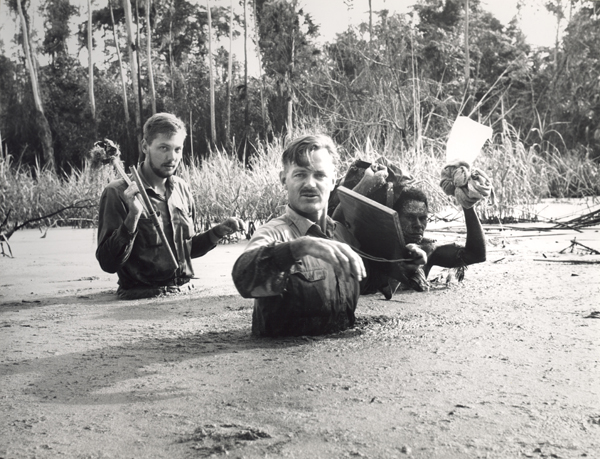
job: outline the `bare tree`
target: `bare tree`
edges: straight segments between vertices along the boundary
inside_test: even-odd
[[[465,15],[464,38],[465,65],[464,71],[465,77],[465,83],[468,88],[468,84],[470,76],[470,63],[469,40],[469,13],[470,13],[469,9],[470,5],[469,4],[469,0],[465,0]]]
[[[96,107],[94,93],[94,73],[93,50],[92,18],[91,0],[87,0],[88,12],[88,32],[87,36],[88,42],[88,51],[89,77],[88,87],[90,106],[92,117],[94,124],[96,123]]]
[[[465,59],[464,66],[464,76],[465,80],[464,87],[464,100],[468,108],[470,95],[469,96],[470,88],[470,61],[469,38],[469,23],[470,9],[469,0],[465,0],[465,13],[464,36],[464,55]]]
[[[137,62],[137,48],[134,40],[133,29],[131,5],[129,0],[123,0],[124,11],[125,15],[125,20],[127,31],[127,38],[129,57],[131,69],[131,78],[133,87],[135,104],[135,115],[136,129],[138,144],[138,150],[141,143],[142,134],[141,115],[141,101],[139,97],[139,87],[138,76],[139,72]],[[135,163],[136,158],[131,158]]]
[[[254,8],[254,15],[256,50],[258,61],[259,74],[260,84],[259,88],[260,92],[261,108],[261,113],[263,128],[263,132],[266,139],[267,135],[267,119],[266,108],[264,98],[264,80],[262,71],[261,52],[260,54],[259,40],[258,23],[257,19],[256,0],[253,4]]]
[[[169,36],[168,40],[169,54],[169,68],[170,72],[171,92],[171,96],[173,100],[175,97],[175,91],[174,87],[175,81],[174,77],[173,48],[173,33],[172,29],[173,23],[173,15],[175,8],[174,4],[174,0],[172,0],[169,9]]]
[[[21,0],[17,0],[16,4],[22,28],[24,54],[26,59],[26,64],[29,72],[35,106],[36,118],[36,126],[42,146],[44,162],[50,168],[55,168],[55,162],[51,131],[48,121],[44,113],[40,90],[36,70],[34,65],[34,61],[29,42],[29,33],[25,17],[22,8]]]
[[[130,119],[129,114],[127,94],[126,79],[125,72],[120,51],[118,33],[117,27],[114,20],[114,16],[112,4],[112,0],[109,0],[109,4],[113,34],[118,61],[119,65],[122,88],[122,97],[124,112],[125,120],[128,133],[129,131],[129,125]]]
[[[244,142],[246,142],[248,132],[249,114],[249,101],[248,78],[248,25],[247,4],[247,0],[244,0],[243,4],[244,10],[244,83],[245,105],[244,128]]]
[[[227,85],[226,89],[227,109],[226,132],[226,142],[230,143],[231,125],[231,99],[232,77],[232,53],[233,31],[233,0],[231,0],[230,5],[229,32],[229,45],[228,68]]]
[[[209,61],[209,71],[210,93],[210,106],[211,128],[211,141],[213,145],[216,145],[216,131],[215,108],[214,78],[213,64],[212,41],[212,25],[211,10],[209,0],[206,0],[207,9],[208,17],[208,39],[209,51],[208,55]]]
[[[150,19],[151,0],[147,0],[146,5],[146,16],[147,38],[147,49],[148,71],[148,75],[150,94],[152,110],[152,114],[156,114],[156,95],[155,90],[153,69],[152,62],[152,29]]]

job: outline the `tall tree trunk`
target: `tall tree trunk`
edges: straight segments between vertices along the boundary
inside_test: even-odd
[[[465,0],[465,14],[464,37],[464,57],[465,55],[464,74],[465,81],[464,88],[464,96],[465,106],[469,111],[470,99],[470,61],[469,38],[469,25],[470,9],[469,0]]]
[[[562,1],[557,1],[557,6],[555,14],[556,16],[556,26],[553,62],[554,60],[554,78],[553,87],[555,90],[558,80],[559,68],[558,57],[559,53],[560,37],[560,28],[561,22],[564,16],[563,10]]]
[[[287,110],[287,128],[286,126],[288,140],[292,140],[293,136],[293,100],[294,96],[292,84],[293,78],[294,67],[295,57],[295,34],[292,37],[292,42],[291,57],[290,68],[287,74],[287,89],[288,93]]]
[[[249,99],[248,76],[248,23],[247,4],[247,0],[244,0],[243,7],[244,5],[244,76],[245,98],[244,126],[244,153],[245,151],[245,146],[247,141],[249,126]]]
[[[88,91],[89,93],[90,108],[94,125],[94,130],[96,123],[96,107],[94,93],[94,75],[93,48],[92,20],[91,0],[87,0],[88,12],[88,51],[89,73]]]
[[[48,121],[44,113],[38,81],[37,75],[29,43],[29,33],[24,14],[22,9],[21,0],[17,0],[17,7],[23,32],[23,44],[27,67],[29,71],[35,107],[35,125],[42,145],[44,164],[50,168],[55,169],[55,162],[51,131]]]
[[[111,17],[111,21],[113,30],[113,36],[119,65],[121,81],[122,91],[122,97],[126,127],[129,136],[129,125],[130,121],[128,105],[126,82],[126,77],[119,46],[119,41],[118,32],[115,24],[112,4],[112,0],[109,0],[109,4]]]
[[[372,26],[372,2],[373,1],[369,0],[369,44],[370,46],[368,47],[372,48],[373,29]]]
[[[194,153],[194,149],[193,128],[193,124],[192,111],[190,107],[189,120],[190,140],[190,159],[192,164],[195,164],[193,163]]]
[[[135,106],[135,112],[136,132],[138,147],[138,151],[134,152],[129,159],[131,163],[136,163],[141,152],[142,127],[141,122],[141,104],[138,95],[139,93],[137,55],[137,50],[134,40],[133,31],[132,16],[130,0],[123,0],[124,11],[125,15],[125,21],[127,29],[127,36],[128,50],[131,69],[131,78],[133,87]]]
[[[226,90],[227,108],[226,131],[226,141],[228,145],[230,141],[231,129],[231,99],[232,77],[232,52],[233,30],[233,0],[231,0],[230,4],[229,33],[229,45],[228,68],[227,85]]]
[[[261,108],[261,115],[263,127],[263,134],[266,140],[268,136],[268,132],[267,127],[269,124],[267,119],[266,108],[264,100],[264,81],[262,71],[261,53],[260,52],[259,39],[258,22],[256,6],[256,0],[253,4],[255,31],[256,48],[258,61],[259,75],[260,84],[259,88],[260,92]]]
[[[140,58],[141,48],[141,40],[140,36],[141,32],[141,28],[139,14],[139,5],[138,0],[135,0],[135,18],[136,32],[135,39],[137,54],[136,52],[137,68],[138,94],[139,103],[140,109],[140,114],[143,124],[143,104],[142,89],[141,66]]]
[[[465,0],[465,17],[464,38],[465,60],[465,66],[464,70],[465,76],[465,81],[468,85],[468,83],[470,76],[470,63],[469,40],[469,23],[470,9],[469,0]]]
[[[208,55],[209,61],[209,73],[210,95],[210,109],[211,131],[211,139],[212,145],[216,145],[216,131],[215,108],[214,76],[213,65],[212,40],[212,20],[211,15],[210,0],[206,0],[207,9],[208,17],[208,39],[209,51]]]
[[[151,0],[147,0],[146,5],[146,16],[147,38],[147,48],[148,74],[149,86],[151,102],[152,110],[152,114],[156,114],[156,97],[154,81],[152,61],[152,29],[150,19]]]
[[[173,38],[172,28],[173,20],[173,13],[174,9],[173,2],[172,0],[169,10],[169,68],[170,72],[171,92],[172,102],[175,98],[174,89],[174,74],[173,67],[174,69],[173,58],[172,48]]]

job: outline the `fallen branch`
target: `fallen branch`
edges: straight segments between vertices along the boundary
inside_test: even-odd
[[[563,223],[555,223],[558,225],[563,224],[567,224],[572,226],[576,226],[580,228],[583,227],[592,226],[600,224],[600,209],[596,209],[596,210],[589,212],[578,217],[572,219]]]
[[[6,231],[0,228],[0,234],[4,236],[7,240],[18,230],[34,222],[50,218],[67,210],[74,209],[86,209],[91,207],[96,204],[91,204],[89,199],[86,199],[67,206],[65,206],[55,211],[45,215],[29,219],[19,224],[15,224],[12,229]],[[6,218],[2,225],[6,225]],[[83,206],[82,203],[89,203]]]
[[[580,246],[589,251],[591,254],[600,255],[600,252],[581,243],[575,240],[577,239],[575,238],[570,241],[571,245],[560,251],[559,253],[563,253],[570,248],[572,254],[574,250],[576,245]]]
[[[53,212],[37,217],[29,219],[21,223],[15,223],[12,228],[8,228],[9,224],[8,219],[13,209],[9,210],[4,220],[0,226],[0,243],[2,251],[0,254],[4,256],[9,256],[4,251],[4,244],[6,244],[10,253],[10,257],[12,258],[12,251],[8,241],[13,234],[20,229],[35,222],[50,218],[67,210],[76,209],[86,209],[94,206],[90,199],[86,199],[63,207]]]
[[[600,259],[596,260],[588,260],[566,259],[554,259],[547,258],[543,259],[534,259],[534,261],[553,262],[565,263],[576,264],[600,264]]]

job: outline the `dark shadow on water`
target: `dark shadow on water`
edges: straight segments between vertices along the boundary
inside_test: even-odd
[[[100,303],[107,302],[112,302],[119,299],[116,294],[116,289],[111,290],[105,290],[97,292],[78,292],[74,294],[70,294],[54,296],[45,296],[40,299],[31,299],[27,298],[17,301],[8,301],[0,302],[0,314],[6,312],[12,312],[30,309],[42,306],[62,304],[68,305],[75,304],[96,302]]]
[[[186,395],[183,390],[174,392],[171,388],[168,395],[154,391],[146,393],[137,390],[132,391],[104,394],[102,390],[112,388],[121,382],[152,375],[152,365],[175,365],[192,359],[196,360],[221,354],[239,353],[261,349],[282,349],[304,345],[308,342],[300,338],[272,339],[262,339],[251,336],[250,327],[220,332],[189,333],[182,336],[134,339],[131,343],[124,343],[68,354],[0,364],[0,373],[5,377],[34,373],[37,377],[35,382],[22,388],[25,393],[49,403],[80,404],[100,404],[146,402]]]
[[[136,330],[127,334],[124,327],[124,338],[120,343],[83,351],[0,364],[0,374],[6,377],[20,377],[32,382],[23,386],[23,393],[44,403],[79,404],[92,405],[148,402],[189,396],[189,389],[173,387],[166,389],[159,387],[130,386],[131,382],[137,379],[144,383],[152,374],[168,375],[168,366],[174,367],[189,360],[191,371],[177,367],[177,372],[185,371],[193,378],[207,365],[212,368],[215,356],[238,354],[234,360],[226,359],[229,365],[246,365],[245,355],[263,350],[293,352],[296,348],[301,353],[308,352],[314,343],[345,339],[352,339],[362,335],[362,329],[385,320],[382,316],[369,320],[360,318],[356,328],[337,334],[315,337],[295,337],[274,339],[253,337],[250,328],[251,313],[247,312],[219,322],[219,331],[179,332],[171,328],[168,332],[176,336],[158,336],[150,321],[143,319]],[[212,308],[224,311],[232,299],[227,297],[205,299],[206,303],[212,302]],[[127,307],[123,306],[108,313],[118,320],[126,320],[135,316],[135,312],[126,312]],[[178,311],[187,309],[188,305],[178,305]],[[162,307],[167,309],[176,302],[168,302]],[[102,338],[93,337],[94,341],[102,342]],[[126,388],[120,389],[119,384],[125,384]],[[161,366],[157,371],[153,366]],[[210,326],[215,327],[214,319]]]
[[[244,355],[255,354],[257,350],[280,350],[288,352],[296,348],[302,353],[307,352],[316,342],[355,339],[369,329],[391,323],[392,317],[397,317],[397,312],[389,311],[389,315],[376,315],[367,311],[357,311],[356,327],[337,334],[314,337],[295,337],[274,339],[254,337],[251,333],[251,314],[253,302],[235,295],[206,296],[200,291],[193,294],[134,301],[118,301],[115,292],[101,292],[82,299],[79,295],[48,300],[67,305],[89,301],[84,312],[88,335],[83,331],[75,337],[97,347],[78,352],[61,353],[70,349],[64,345],[57,355],[0,364],[0,374],[6,377],[19,376],[32,383],[23,387],[23,393],[47,403],[78,404],[106,404],[147,402],[187,396],[188,390],[175,388],[151,390],[142,386],[120,390],[118,386],[157,373],[163,376],[169,372],[163,366],[175,366],[188,360],[194,368],[214,364],[214,356],[238,354],[231,364],[246,365]],[[201,369],[189,370],[192,378]],[[182,324],[181,330],[168,321]],[[35,307],[39,304],[25,304],[26,308]],[[102,346],[103,341],[118,343]],[[19,304],[14,306],[15,310],[24,308]],[[160,372],[152,366],[161,366]],[[53,304],[46,301],[38,305]]]

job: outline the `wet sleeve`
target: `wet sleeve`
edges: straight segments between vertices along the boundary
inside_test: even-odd
[[[273,296],[279,295],[285,289],[291,268],[295,262],[290,246],[290,242],[278,242],[270,238],[268,234],[262,234],[256,233],[245,252],[238,258],[233,268],[232,275],[234,283],[239,293],[245,298],[253,298]]]
[[[109,187],[104,190],[100,201],[99,212],[98,237],[98,246],[96,252],[96,256],[103,271],[110,273],[114,273],[129,259],[137,233],[138,232],[130,233],[124,225],[124,221],[128,213],[128,210],[121,196],[118,188]]]
[[[195,258],[200,257],[204,255],[216,247],[218,239],[216,236],[211,237],[212,229],[203,233],[199,233],[195,235],[192,239],[191,258]]]

